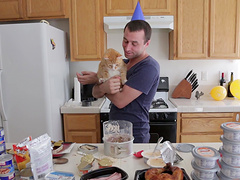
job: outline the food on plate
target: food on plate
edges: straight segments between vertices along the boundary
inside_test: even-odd
[[[91,180],[121,180],[122,176],[121,178],[121,173],[116,172],[111,175],[107,177],[96,178],[88,179]]]
[[[62,145],[64,141],[62,140],[58,140],[60,141],[54,142],[52,141],[54,147],[58,146],[58,147]]]
[[[183,172],[180,167],[175,166],[171,166],[171,165],[172,164],[168,163],[162,168],[153,168],[146,171],[145,176],[145,180],[183,180]]]

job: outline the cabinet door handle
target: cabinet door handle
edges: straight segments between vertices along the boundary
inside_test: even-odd
[[[239,114],[236,114],[236,121],[239,121]]]

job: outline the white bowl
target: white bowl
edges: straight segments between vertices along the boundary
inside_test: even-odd
[[[146,162],[147,164],[147,160],[150,158],[160,158],[161,156],[161,152],[158,150],[155,151],[153,155],[153,153],[154,149],[147,149],[149,150],[145,150],[140,154],[143,156],[145,164]]]
[[[163,160],[162,158],[150,158],[147,160],[147,164],[151,167],[156,168],[164,167],[166,164]]]

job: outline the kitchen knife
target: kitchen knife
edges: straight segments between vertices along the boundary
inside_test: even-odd
[[[196,79],[192,84],[192,88],[198,84],[198,80]]]
[[[200,85],[199,84],[195,85],[192,89],[192,92]]]
[[[191,74],[191,75],[188,79],[187,81],[191,83],[191,79],[193,78],[194,74],[195,73]]]
[[[186,81],[187,79],[191,74],[193,70],[191,70],[187,75],[185,78]]]
[[[196,78],[196,74],[194,74],[191,80],[191,84],[193,84],[197,79]]]

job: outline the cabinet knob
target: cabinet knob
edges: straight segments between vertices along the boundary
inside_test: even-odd
[[[236,114],[236,121],[239,121],[239,114]]]

